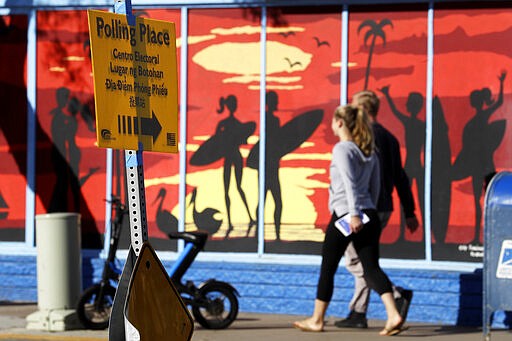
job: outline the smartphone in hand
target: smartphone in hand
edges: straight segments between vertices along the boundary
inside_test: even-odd
[[[350,225],[351,215],[347,213],[334,222],[335,226],[344,236],[349,236],[352,232]],[[368,216],[363,212],[359,214],[363,224],[366,224],[370,220]]]

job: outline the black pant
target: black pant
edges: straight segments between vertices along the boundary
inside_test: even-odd
[[[334,285],[334,276],[336,272],[340,261],[350,241],[352,241],[360,259],[364,270],[364,275],[369,287],[374,290],[380,295],[387,292],[392,292],[392,286],[387,276],[380,267],[379,262],[379,242],[381,231],[380,222],[376,211],[372,209],[364,210],[370,219],[358,233],[353,233],[346,237],[334,226],[334,222],[339,218],[333,213],[325,234],[325,237],[322,249],[322,261],[319,280],[317,290],[317,299],[327,302],[331,301]]]

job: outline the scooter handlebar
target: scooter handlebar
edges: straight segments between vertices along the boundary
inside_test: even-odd
[[[172,232],[168,233],[168,237],[171,239],[181,239],[187,242],[189,242],[198,245],[204,245],[208,237],[208,233],[204,231],[194,231],[192,232]]]

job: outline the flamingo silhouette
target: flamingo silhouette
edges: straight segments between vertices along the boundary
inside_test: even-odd
[[[211,235],[215,234],[219,229],[223,221],[222,219],[220,220],[214,218],[215,214],[219,213],[218,209],[211,208],[207,208],[200,212],[197,211],[196,206],[197,188],[195,188],[192,193],[192,196],[190,200],[189,206],[193,204],[193,219],[196,226],[199,230],[205,230]]]
[[[153,204],[158,202],[158,206],[156,216],[156,223],[159,230],[166,234],[173,232],[177,232],[178,228],[178,219],[167,210],[163,210],[163,203],[167,192],[165,188],[161,188]]]

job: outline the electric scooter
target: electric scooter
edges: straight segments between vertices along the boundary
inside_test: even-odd
[[[195,231],[193,232],[177,232],[168,234],[169,238],[174,239],[181,239],[185,241],[185,247],[169,272],[171,281],[175,286],[185,304],[191,308],[192,314],[197,322],[202,326],[209,329],[223,329],[228,327],[236,318],[238,314],[239,305],[237,297],[239,295],[237,291],[231,284],[213,279],[209,279],[196,287],[193,281],[187,281],[183,283],[182,278],[185,273],[201,250],[203,250],[208,238],[208,233],[203,231]]]
[[[199,252],[203,250],[208,238],[208,233],[200,231],[192,232],[176,232],[167,234],[170,239],[180,239],[185,241],[185,246],[183,251],[174,263],[169,273],[171,281],[176,288],[185,304],[190,308],[195,319],[202,327],[209,329],[225,329],[237,318],[239,306],[238,298],[239,294],[231,284],[213,279],[208,280],[198,286],[191,281],[183,282],[183,276],[195,259]],[[115,264],[117,250],[124,216],[128,213],[126,206],[117,198],[113,197],[111,201],[114,208],[115,214],[112,224],[109,251],[105,261],[101,280],[88,288],[82,293],[77,306],[77,315],[85,328],[96,330],[107,329],[117,285],[122,271]]]

